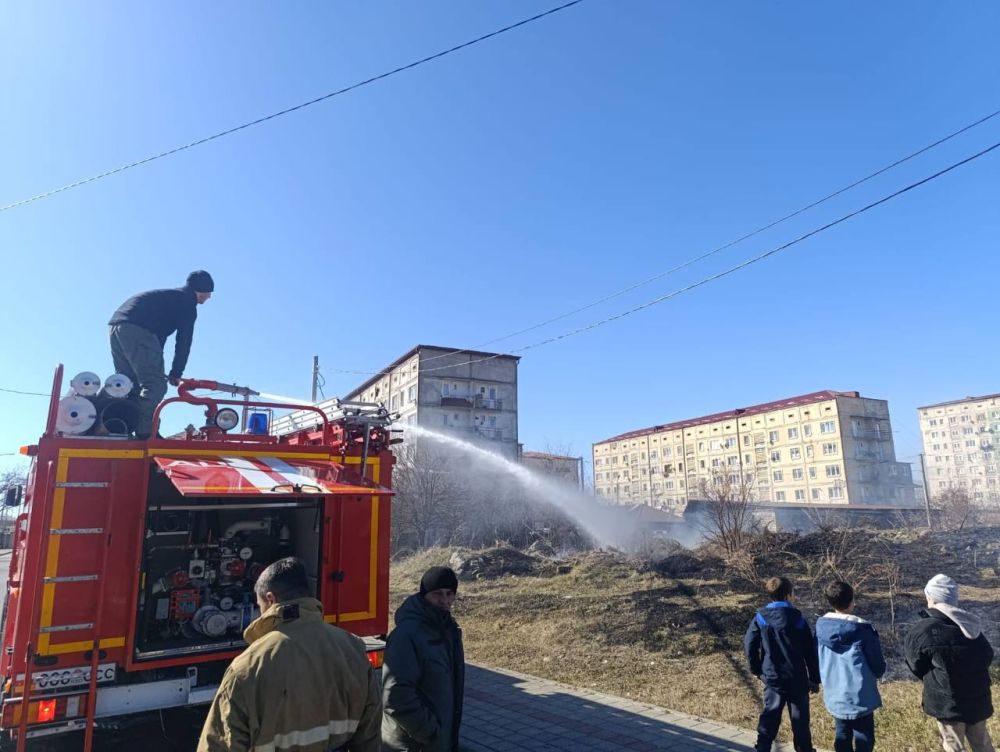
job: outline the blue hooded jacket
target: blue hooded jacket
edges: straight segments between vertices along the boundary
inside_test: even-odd
[[[882,705],[876,681],[885,674],[886,666],[878,634],[870,623],[856,616],[831,612],[820,618],[816,626],[821,676],[824,689],[824,702],[832,717],[843,719],[855,719],[869,714]]]
[[[801,613],[785,601],[775,601],[759,610],[749,624],[744,640],[744,646],[751,673],[761,678],[767,686],[790,695],[801,695],[808,694],[810,682],[820,684],[820,676],[815,643],[811,630]]]

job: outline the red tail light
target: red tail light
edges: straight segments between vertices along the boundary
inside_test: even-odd
[[[56,713],[57,699],[48,699],[50,700],[39,701],[37,709],[37,722],[42,723],[49,722],[55,719]]]
[[[384,655],[383,650],[375,650],[366,652],[370,664],[377,669],[383,667],[383,659]]]

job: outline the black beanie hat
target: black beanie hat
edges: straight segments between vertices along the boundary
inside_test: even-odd
[[[448,589],[457,591],[458,587],[458,580],[454,571],[447,567],[432,567],[425,572],[420,581],[420,589],[419,594],[424,595],[429,592],[440,589]]]
[[[196,292],[205,293],[210,293],[214,291],[214,282],[211,276],[207,271],[202,270],[198,270],[190,273],[187,278],[186,283],[186,287]]]

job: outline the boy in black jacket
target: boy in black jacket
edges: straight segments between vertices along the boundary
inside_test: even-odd
[[[764,706],[758,725],[757,752],[770,752],[779,729],[783,707],[787,704],[792,728],[794,749],[798,752],[814,752],[810,733],[809,694],[818,691],[820,676],[816,644],[811,630],[800,612],[791,606],[788,600],[792,593],[792,584],[785,577],[771,577],[765,585],[772,602],[756,613],[747,630],[744,641],[745,650],[751,673],[761,679],[764,684]]]

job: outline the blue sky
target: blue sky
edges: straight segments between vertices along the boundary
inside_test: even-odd
[[[201,309],[188,375],[241,382],[280,394],[308,395],[312,354],[320,354],[329,395],[345,392],[362,378],[336,370],[375,370],[418,342],[473,347],[601,297],[750,231],[1000,107],[1000,59],[994,54],[1000,7],[991,2],[773,3],[586,0],[577,6],[468,50],[236,135],[0,215],[3,279],[0,387],[46,392],[55,362],[105,375],[111,370],[104,323],[123,298],[144,288],[179,285],[190,269],[207,268],[216,277],[217,295]],[[822,389],[852,390],[890,400],[899,456],[909,460],[920,451],[915,409],[919,404],[1000,391],[996,290],[1000,153],[996,152],[933,183],[735,275],[589,333],[525,352],[520,371],[520,432],[527,449],[566,448],[588,455],[591,442],[626,430]],[[555,2],[438,3],[36,3],[7,7],[0,38],[0,206],[329,92],[546,9]],[[489,346],[513,349],[623,310],[759,253],[1000,140],[1000,117],[836,200],[688,269],[558,324]],[[38,438],[46,400],[0,393],[0,454]]]

